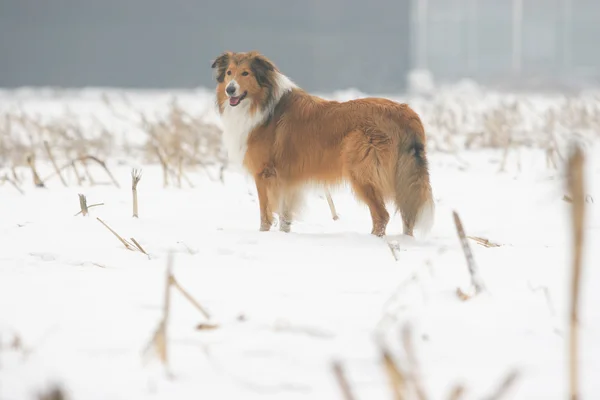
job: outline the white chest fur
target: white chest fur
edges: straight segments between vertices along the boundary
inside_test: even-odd
[[[265,120],[285,93],[297,87],[291,80],[281,73],[277,73],[275,80],[276,84],[276,88],[272,98],[267,106],[264,110],[250,113],[250,109],[251,103],[250,99],[244,99],[238,106],[232,107],[227,100],[224,105],[221,117],[224,128],[223,137],[223,142],[228,154],[229,163],[240,165],[243,163],[247,149],[247,142],[249,134],[260,124]]]
[[[265,114],[258,111],[250,114],[250,101],[244,100],[237,107],[233,107],[226,103],[222,114],[222,120],[224,128],[223,137],[223,142],[227,151],[230,164],[242,164],[246,153],[248,136],[256,126],[265,120]]]

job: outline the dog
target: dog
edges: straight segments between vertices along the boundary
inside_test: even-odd
[[[314,185],[332,187],[349,182],[356,197],[368,206],[372,219],[372,234],[380,237],[385,236],[390,216],[386,208],[386,201],[394,202],[402,217],[404,235],[414,236],[414,230],[429,231],[432,227],[435,208],[430,184],[424,127],[418,114],[406,104],[402,104],[383,98],[370,97],[341,102],[327,100],[307,93],[281,72],[272,61],[257,51],[241,52],[226,51],[218,56],[211,65],[216,77],[216,105],[224,127],[223,140],[230,161],[240,166],[253,177],[258,195],[260,215],[260,231],[269,231],[273,225],[274,213],[278,214],[280,231],[289,232],[305,190]]]

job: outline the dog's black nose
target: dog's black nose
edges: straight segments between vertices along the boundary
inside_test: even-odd
[[[227,85],[226,92],[227,94],[232,95],[235,93],[236,89],[233,85],[229,85],[228,87]]]

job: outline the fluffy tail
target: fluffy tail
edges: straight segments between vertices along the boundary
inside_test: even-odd
[[[400,143],[395,176],[394,188],[396,205],[402,216],[405,234],[412,236],[415,229],[419,235],[427,235],[433,226],[435,214],[435,204],[433,199],[428,168],[428,164],[425,147],[425,136],[419,120],[408,125],[412,125],[418,122],[418,126],[411,126],[404,140]]]

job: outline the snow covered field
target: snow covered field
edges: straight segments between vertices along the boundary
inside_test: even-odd
[[[408,99],[422,115],[429,134],[432,183],[437,204],[436,223],[428,238],[402,238],[400,217],[391,219],[386,240],[399,243],[395,258],[386,241],[370,236],[370,213],[345,189],[331,193],[341,219],[334,221],[322,192],[311,193],[302,220],[293,225],[291,234],[258,232],[258,206],[253,183],[230,167],[225,169],[221,181],[217,151],[214,164],[203,168],[188,166],[181,188],[174,179],[164,188],[162,167],[147,153],[148,137],[143,128],[126,119],[134,116],[117,90],[109,91],[114,106],[129,117],[121,118],[108,110],[97,89],[59,94],[33,90],[0,92],[0,176],[11,177],[13,164],[23,194],[6,181],[0,188],[0,400],[32,399],[55,384],[62,387],[70,399],[343,399],[332,365],[335,360],[342,365],[355,399],[394,399],[378,345],[382,339],[406,373],[416,374],[429,399],[448,399],[456,385],[464,385],[464,399],[489,399],[511,371],[518,375],[503,399],[564,399],[568,391],[568,338],[572,253],[571,203],[566,201],[565,166],[569,140],[575,137],[584,144],[586,159],[586,194],[585,251],[581,292],[580,368],[582,399],[600,397],[600,309],[600,271],[600,215],[597,204],[600,199],[600,95],[590,92],[569,101],[556,96],[489,93],[473,87],[446,88],[434,97]],[[42,121],[78,119],[87,151],[104,159],[121,187],[116,187],[98,166],[92,169],[95,185],[86,179],[79,185],[72,169],[65,170],[66,186],[55,176],[45,181],[45,188],[34,187],[23,149],[35,150],[38,172],[44,178],[54,173],[41,141],[47,139],[61,165],[68,160],[69,135],[31,134],[17,118],[23,112]],[[208,90],[184,92],[138,92],[126,94],[136,109],[164,114],[173,95],[187,111],[219,126]],[[172,251],[174,279],[211,314],[209,321],[177,291],[172,290],[167,333],[168,375],[154,353],[143,353],[162,317],[167,260]],[[486,247],[469,238],[470,246],[488,291],[465,302],[457,297],[456,288],[468,288],[470,277],[451,213],[458,212],[468,236],[487,238],[498,247]],[[132,218],[131,167],[144,170],[138,187],[139,218]],[[149,255],[128,249],[95,218],[99,218],[127,240],[134,238]],[[84,194],[89,204],[104,203],[79,216],[78,193]],[[409,364],[402,332],[408,332],[417,366]],[[364,94],[349,91],[328,95],[342,100]],[[199,323],[216,324],[215,329],[197,329]]]

